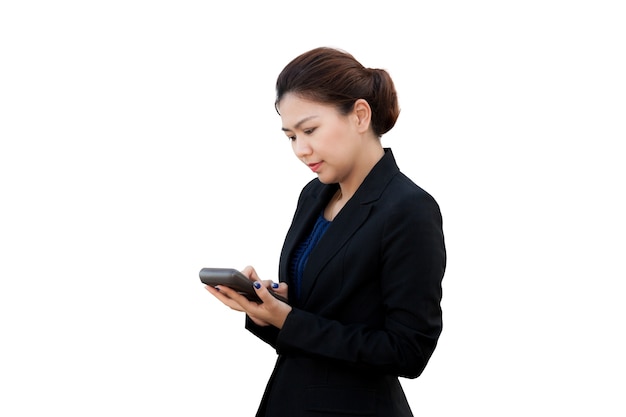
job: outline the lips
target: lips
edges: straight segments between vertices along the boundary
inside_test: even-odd
[[[314,172],[317,172],[321,166],[322,164],[321,160],[320,162],[311,163],[307,164],[310,169]]]

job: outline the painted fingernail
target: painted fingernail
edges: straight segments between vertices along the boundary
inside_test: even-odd
[[[261,287],[261,283],[257,281],[258,282],[254,282],[254,284],[253,284],[256,289],[260,289]]]
[[[279,283],[272,283],[272,288],[276,289],[279,288]]]

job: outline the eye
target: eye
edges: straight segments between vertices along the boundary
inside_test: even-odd
[[[305,129],[304,132],[306,135],[310,135],[317,129],[315,128],[309,128],[311,129]]]
[[[287,137],[290,141],[294,141],[296,140],[296,136],[294,135],[287,135]]]

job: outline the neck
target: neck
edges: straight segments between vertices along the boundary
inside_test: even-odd
[[[349,200],[360,186],[373,167],[377,164],[384,155],[384,150],[379,140],[376,140],[372,145],[363,150],[359,159],[349,177],[339,182],[339,199],[344,200]]]

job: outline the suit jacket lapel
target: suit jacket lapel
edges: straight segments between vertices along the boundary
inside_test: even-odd
[[[372,170],[365,179],[355,194],[336,217],[320,241],[309,256],[302,280],[302,296],[301,303],[304,305],[310,296],[316,280],[325,266],[362,225],[369,215],[373,203],[377,200],[392,177],[399,172],[391,151],[386,148],[386,154]],[[317,201],[313,209],[307,213],[307,221],[298,228],[298,233],[292,233],[298,239],[294,242],[290,242],[291,250],[309,233],[314,221],[325,206],[335,191],[337,186],[326,186]],[[291,251],[287,259],[291,258]]]
[[[294,215],[291,226],[285,239],[280,259],[279,272],[282,281],[286,281],[292,257],[295,249],[309,234],[317,218],[325,206],[337,189],[339,185],[334,184],[332,185],[323,185],[314,192],[304,196],[298,207],[297,211]]]
[[[367,218],[370,211],[371,205],[364,205],[351,199],[336,217],[309,256],[302,279],[302,304],[305,304],[311,293],[316,280],[325,266],[332,258],[337,253],[359,228]]]

